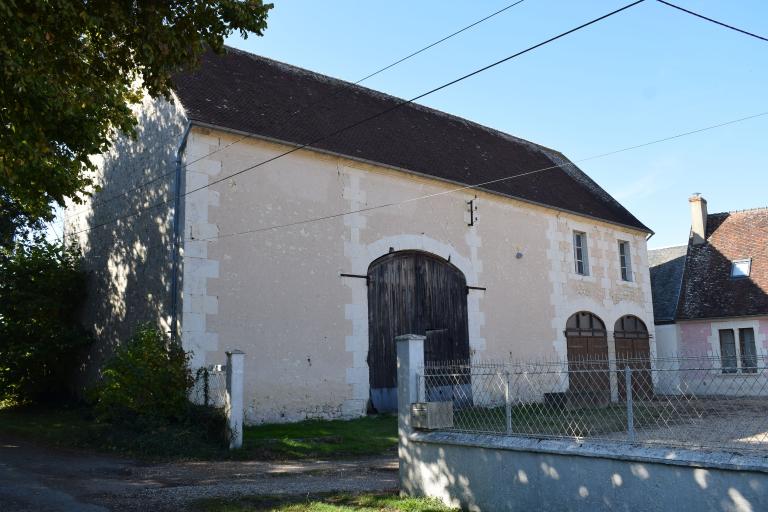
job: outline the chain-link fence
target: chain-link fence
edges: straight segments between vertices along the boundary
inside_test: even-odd
[[[768,375],[765,356],[746,358],[737,366],[727,358],[716,355],[703,357],[692,356],[658,359],[584,359],[564,361],[518,362],[458,362],[429,365],[422,369],[419,380],[419,400],[439,407],[441,412],[434,417],[445,418],[436,429],[540,438],[564,438],[576,440],[591,440],[691,448],[708,448],[735,451],[761,451],[768,454]]]
[[[200,368],[194,372],[194,382],[190,394],[190,400],[194,403],[202,405],[220,408],[226,405],[227,396],[226,373],[226,366],[222,365],[212,365],[212,366]]]

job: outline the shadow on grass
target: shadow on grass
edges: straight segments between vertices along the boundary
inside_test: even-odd
[[[190,421],[178,424],[149,426],[136,424],[119,427],[97,422],[90,408],[79,406],[49,408],[37,406],[33,407],[15,407],[0,409],[0,431],[10,435],[60,447],[83,448],[147,459],[188,460],[271,460],[318,458],[334,458],[395,454],[397,442],[396,416],[374,416],[345,421],[327,421],[313,420],[290,424],[277,424],[246,427],[244,433],[244,444],[242,450],[226,451],[224,444],[211,439],[202,422],[196,423],[193,416]]]

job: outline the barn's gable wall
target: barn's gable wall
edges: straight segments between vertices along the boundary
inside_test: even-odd
[[[246,352],[246,413],[249,421],[278,421],[363,414],[368,396],[367,348],[368,344],[367,291],[364,278],[340,277],[342,273],[364,275],[372,261],[392,250],[418,249],[444,257],[464,272],[468,285],[488,288],[468,293],[470,350],[475,358],[565,357],[564,326],[569,315],[584,309],[600,316],[609,330],[624,313],[639,316],[653,333],[652,307],[644,232],[474,190],[448,193],[458,186],[342,157],[303,150],[273,161],[186,197],[183,339],[199,365],[221,362],[224,350],[238,348]],[[241,136],[193,126],[185,157],[190,163],[187,190],[274,157],[289,147],[253,138],[228,146]],[[577,276],[573,270],[572,230],[588,233],[590,276]],[[620,281],[618,240],[630,241],[634,282]],[[467,201],[477,199],[477,222],[470,228]],[[337,214],[386,204],[396,205],[341,216]],[[306,224],[303,220],[321,217],[329,218]]]
[[[112,150],[94,158],[97,168],[94,177],[99,189],[82,204],[69,204],[64,214],[66,239],[77,241],[83,252],[84,266],[88,273],[88,294],[81,321],[96,335],[97,343],[93,344],[81,369],[87,384],[92,382],[106,358],[111,355],[115,346],[129,338],[139,322],[152,322],[167,331],[171,331],[172,255],[172,221],[174,208],[175,162],[177,149],[187,124],[184,112],[178,103],[147,99],[133,107],[139,119],[135,137],[120,135],[116,138]]]

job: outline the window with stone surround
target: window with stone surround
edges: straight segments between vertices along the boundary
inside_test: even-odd
[[[630,244],[626,241],[619,241],[618,245],[619,249],[619,258],[621,278],[624,281],[630,282],[634,279],[632,277],[632,272],[630,250]]]
[[[573,231],[573,238],[574,251],[575,273],[586,276],[589,275],[588,257],[587,240],[587,236],[585,232]]]

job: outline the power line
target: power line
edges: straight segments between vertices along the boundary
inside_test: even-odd
[[[518,0],[474,22],[401,58],[351,83],[351,85],[357,85],[414,57],[464,32],[524,2],[526,0]],[[92,202],[91,207],[101,204],[104,204],[128,195],[166,177],[176,174],[174,170],[156,177],[133,188],[102,200]],[[283,119],[281,124],[287,122],[300,113],[313,108],[331,98],[336,96],[348,87],[342,80],[343,88],[321,98],[309,105],[305,109],[291,112],[289,116]],[[253,136],[249,133],[231,142],[184,164],[187,167],[214,154],[225,150]],[[84,208],[81,212],[74,212],[70,216],[77,216],[90,210]]]
[[[646,0],[638,0],[582,24],[520,51],[475,70],[418,95],[407,100],[401,100],[391,107],[308,142],[240,170],[212,181],[181,194],[183,197],[207,188],[211,186],[262,166],[340,134],[385,115],[395,110],[412,103],[427,96],[456,84],[525,54],[624,11],[644,2]],[[78,234],[111,224],[120,220],[138,215],[148,210],[168,203],[172,199],[167,199],[161,202],[129,215],[117,217],[111,220],[74,233]]]
[[[658,2],[678,10],[729,29],[736,31],[763,41],[768,42],[768,38],[759,35],[722,22],[687,9],[664,0],[657,0]]]
[[[188,238],[184,241],[209,241],[275,230],[307,224],[385,208],[397,206],[468,190],[475,190],[492,184],[511,180],[551,170],[559,169],[567,166],[608,157],[614,155],[666,142],[758,118],[768,116],[768,111],[750,115],[656,139],[587,157],[561,164],[557,164],[472,185],[458,187],[436,193],[419,196],[405,200],[394,202],[318,217],[282,224],[230,233],[204,238]],[[147,250],[157,247],[164,247],[168,244],[156,244],[145,248]]]
[[[494,17],[522,3],[525,0],[519,0],[502,8],[442,38],[382,68],[358,80],[353,83],[356,85],[377,75],[411,58],[460,34]]]
[[[494,17],[520,4],[526,0],[518,0],[456,31],[409,54],[351,83],[351,85],[357,85],[428,50]],[[211,155],[227,149],[232,146],[244,140],[252,137],[252,134],[246,134],[234,141],[193,160],[185,165],[190,165]],[[346,89],[346,84],[345,87],[321,98],[307,107],[309,109],[323,103],[328,99],[332,98],[338,95],[341,91]],[[288,121],[306,109],[293,112],[283,121]]]
[[[763,112],[709,126],[638,144],[576,160],[563,164],[559,164],[483,182],[477,184],[463,186],[435,193],[419,196],[405,200],[377,205],[339,213],[284,224],[225,234],[207,238],[191,238],[184,241],[208,241],[254,233],[268,231],[342,217],[349,215],[385,208],[391,207],[463,191],[477,189],[490,185],[535,174],[605,157],[649,146],[730,125],[768,115],[768,111]]]

